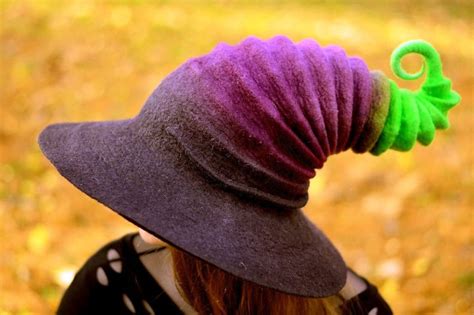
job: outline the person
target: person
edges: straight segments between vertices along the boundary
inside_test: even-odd
[[[452,90],[450,80],[442,75],[440,57],[427,41],[415,40],[401,44],[392,54],[391,65],[395,74],[405,79],[417,78],[427,71],[426,81],[417,93],[400,88],[380,71],[369,71],[361,58],[347,56],[339,46],[322,47],[309,38],[296,44],[281,34],[265,41],[251,36],[235,46],[221,43],[209,54],[190,59],[166,77],[152,93],[139,113],[133,118],[120,120],[56,123],[46,127],[38,137],[40,148],[59,173],[79,189],[137,226],[140,231],[127,234],[106,244],[90,257],[77,273],[62,298],[57,313],[63,314],[392,314],[391,309],[373,284],[346,265],[339,252],[321,229],[304,215],[301,209],[307,202],[309,181],[330,155],[351,149],[356,153],[379,155],[388,150],[409,151],[417,141],[424,145],[431,144],[436,129],[446,129],[449,125],[446,112],[460,101],[460,96]],[[405,73],[400,65],[401,58],[412,51],[425,57],[423,70],[414,75]]]

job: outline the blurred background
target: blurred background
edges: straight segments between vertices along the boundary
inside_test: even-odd
[[[281,33],[296,41],[311,37],[324,46],[334,44],[342,46],[347,54],[363,57],[370,69],[379,69],[394,79],[389,67],[390,53],[403,41],[420,38],[431,42],[441,55],[445,75],[452,80],[454,89],[462,95],[462,102],[449,113],[451,128],[438,133],[429,148],[417,144],[411,152],[389,151],[378,157],[347,152],[331,157],[310,184],[310,201],[304,210],[329,236],[340,249],[349,265],[377,285],[397,314],[473,314],[474,259],[473,254],[473,62],[473,6],[467,1],[400,1],[336,3],[328,1],[314,4],[307,1],[220,1],[216,2],[194,1],[52,1],[42,0],[18,1],[0,0],[1,8],[0,50],[1,54],[0,175],[0,314],[53,314],[63,292],[80,266],[103,244],[135,229],[131,224],[79,191],[59,175],[40,152],[36,141],[38,133],[47,125],[53,122],[120,119],[134,117],[152,91],[165,76],[189,58],[208,53],[219,41],[236,44],[251,34],[265,39]],[[409,54],[402,62],[407,71],[416,72],[421,65],[421,58]],[[413,82],[396,81],[402,87],[417,89],[423,81],[423,77]]]

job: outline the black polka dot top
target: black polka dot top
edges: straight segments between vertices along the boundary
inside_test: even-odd
[[[127,234],[118,239],[112,241],[105,245],[89,258],[76,274],[72,282],[66,290],[57,309],[57,314],[64,315],[85,314],[83,315],[106,314],[118,315],[123,314],[152,314],[161,315],[184,314],[163,289],[139,259],[141,255],[164,250],[166,247],[159,247],[139,253],[134,249],[133,240],[139,234],[135,232]],[[367,285],[367,289],[343,304],[340,309],[342,314],[392,315],[392,310],[379,294],[377,288],[370,283],[364,278],[359,276]]]

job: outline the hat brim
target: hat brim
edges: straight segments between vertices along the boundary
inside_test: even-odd
[[[120,120],[58,123],[47,126],[40,134],[38,140],[41,150],[63,177],[83,192],[143,229],[176,247],[202,259],[234,275],[267,287],[291,294],[308,297],[323,297],[335,294],[344,286],[346,279],[346,266],[338,251],[319,228],[309,221],[300,209],[293,210],[275,209],[270,206],[252,201],[231,193],[206,178],[200,170],[188,162],[185,155],[166,133],[154,135],[153,144],[145,141],[135,118]]]

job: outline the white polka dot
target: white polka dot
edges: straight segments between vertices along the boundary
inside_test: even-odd
[[[371,309],[368,314],[369,315],[376,315],[378,311],[378,308],[376,307],[372,309]]]
[[[124,303],[127,307],[132,313],[135,313],[135,306],[134,308],[133,304],[130,299],[126,294],[123,294],[123,299]]]
[[[107,256],[108,260],[112,260],[115,259],[120,258],[120,256],[117,250],[113,249],[109,249],[107,253]]]
[[[150,305],[147,301],[143,300],[143,304],[145,309],[147,310],[150,315],[155,315],[155,313]]]
[[[115,272],[120,273],[121,273],[122,269],[122,262],[120,261],[115,261],[110,263],[110,266]]]
[[[98,282],[104,286],[107,286],[108,284],[108,279],[106,274],[103,268],[101,267],[99,267],[96,272],[96,275]]]
[[[122,263],[119,259],[119,261],[114,261],[110,262],[110,266],[115,272],[120,273],[121,273],[122,269]],[[109,261],[112,260],[120,258],[120,256],[116,249],[110,249],[109,250],[107,253],[107,257]]]

